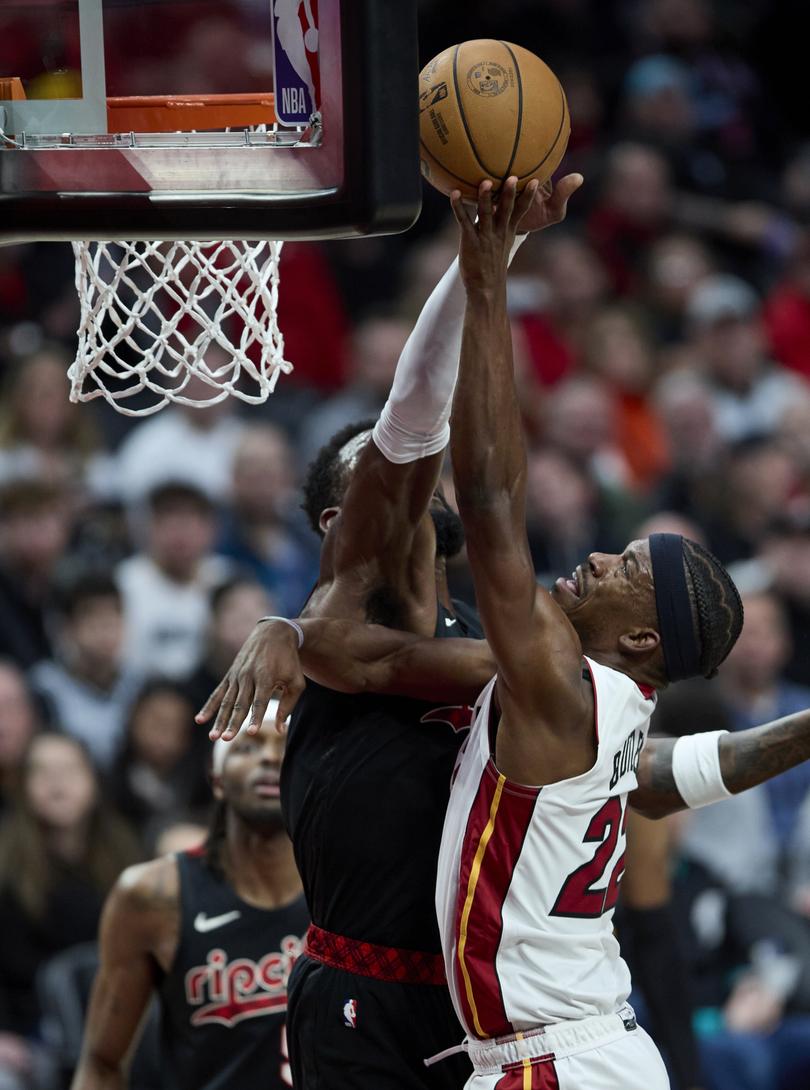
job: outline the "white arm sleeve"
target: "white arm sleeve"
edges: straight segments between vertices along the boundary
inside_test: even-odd
[[[390,394],[372,434],[374,442],[387,459],[396,464],[402,464],[433,455],[444,449],[449,441],[449,419],[458,371],[466,296],[456,258],[425,304],[398,362]],[[527,235],[517,235],[509,259],[509,263]]]
[[[679,793],[689,808],[697,808],[721,801],[731,795],[723,780],[719,760],[719,740],[728,731],[715,731],[680,737],[673,748],[672,757],[672,774]]]

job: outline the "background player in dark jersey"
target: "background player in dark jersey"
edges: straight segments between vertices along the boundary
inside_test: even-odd
[[[126,1085],[126,1062],[149,1002],[156,994],[161,1005],[163,1086],[178,1090],[281,1090],[292,1085],[286,1045],[287,978],[300,949],[308,918],[290,842],[280,822],[279,777],[284,740],[270,730],[261,739],[245,735],[232,747],[214,747],[214,791],[218,801],[208,842],[201,850],[163,858],[125,870],[107,901],[101,927],[101,965],[93,990],[81,1060],[72,1085],[73,1090],[118,1090]]]
[[[361,694],[348,696],[314,685],[308,688],[291,723],[282,789],[285,813],[314,926],[290,983],[290,1048],[296,1085],[303,1090],[458,1088],[469,1070],[464,1056],[427,1071],[422,1059],[457,1042],[460,1030],[446,992],[432,892],[449,781],[465,722],[463,708]],[[448,598],[443,559],[461,544],[457,521],[435,491],[449,435],[448,420],[457,371],[465,296],[455,263],[428,301],[399,362],[391,394],[372,435],[362,425],[337,435],[312,465],[305,490],[305,508],[323,540],[320,580],[304,612],[309,617],[373,621],[427,636],[475,634]],[[561,219],[569,186],[562,183],[555,198],[535,205],[522,226],[537,230]],[[199,717],[222,702],[224,714],[244,717],[254,697],[224,682]],[[263,633],[261,625],[242,655],[261,661]]]

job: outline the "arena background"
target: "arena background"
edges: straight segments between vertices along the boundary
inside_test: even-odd
[[[612,551],[651,528],[674,528],[706,544],[731,568],[745,600],[746,629],[715,685],[680,685],[662,699],[658,727],[668,732],[745,727],[810,706],[810,131],[800,4],[758,0],[534,0],[421,2],[421,59],[463,38],[498,36],[537,51],[562,77],[574,124],[563,171],[580,170],[586,179],[563,227],[530,239],[514,264],[509,297],[529,452],[530,537],[539,580],[567,574],[591,549]],[[345,423],[379,412],[401,348],[420,306],[455,252],[455,230],[445,200],[427,189],[422,219],[406,236],[285,247],[280,319],[295,372],[261,410],[226,403],[204,411],[174,408],[135,424],[100,405],[70,406],[64,372],[73,356],[77,306],[69,245],[43,244],[0,248],[0,1018],[0,1088],[61,1085],[34,1076],[32,1040],[45,1001],[33,978],[55,952],[94,937],[102,897],[121,865],[199,838],[207,817],[206,738],[191,718],[260,614],[295,615],[316,575],[317,541],[297,507],[301,474],[321,443]],[[671,824],[674,905],[692,982],[706,1088],[748,1090],[810,1085],[810,770],[807,765],[745,796]],[[87,777],[75,762],[34,791],[22,769],[30,738],[45,726],[76,735],[92,755],[98,785],[76,803],[69,856],[60,855],[44,830],[71,783]],[[0,9],[0,71],[16,71],[30,45],[25,16]],[[228,33],[230,61],[246,48],[219,4],[211,35]],[[189,68],[213,64],[210,37],[189,41]],[[457,594],[471,594],[463,560],[452,573]]]

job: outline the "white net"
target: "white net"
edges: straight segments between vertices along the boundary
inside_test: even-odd
[[[224,241],[216,243],[148,241],[144,242],[75,242],[76,282],[81,307],[77,357],[69,371],[71,401],[89,401],[103,396],[121,413],[133,416],[149,415],[171,402],[195,406],[213,405],[231,394],[250,404],[263,403],[273,390],[280,372],[289,373],[293,367],[284,360],[284,343],[276,318],[281,242]]]

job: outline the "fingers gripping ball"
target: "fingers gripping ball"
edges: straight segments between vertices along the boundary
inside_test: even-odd
[[[558,78],[541,59],[521,47],[497,40],[479,39],[452,46],[433,59],[420,74],[420,133],[422,173],[428,181],[445,195],[458,188],[465,199],[476,199],[480,182],[489,179],[498,188],[509,175],[517,175],[519,191],[534,177],[544,186],[563,158],[570,134],[570,118],[566,99]]]

